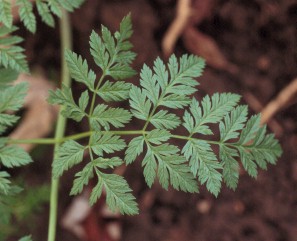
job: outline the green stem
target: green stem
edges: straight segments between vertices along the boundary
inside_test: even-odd
[[[71,79],[68,70],[66,66],[66,61],[64,55],[64,48],[70,49],[72,48],[71,33],[71,29],[69,16],[66,11],[62,10],[63,12],[62,17],[60,21],[60,25],[61,47],[62,71],[61,78],[62,83],[67,87],[71,87]],[[51,182],[50,206],[49,222],[48,235],[48,241],[55,241],[56,233],[57,217],[58,195],[59,184],[59,180],[52,177]],[[55,134],[55,138],[56,142],[54,148],[54,159],[56,158],[57,150],[59,146],[58,140],[62,139],[64,135],[66,124],[66,119],[61,114],[61,109],[58,117],[57,124]]]

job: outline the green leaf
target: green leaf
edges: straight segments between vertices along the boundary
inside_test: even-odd
[[[220,122],[219,126],[221,138],[220,139],[221,142],[225,142],[228,140],[233,139],[238,137],[239,135],[238,131],[242,130],[247,119],[247,106],[239,106],[237,107],[231,111],[230,115],[226,115],[224,118],[224,122]]]
[[[62,7],[66,9],[66,10],[71,12],[76,8],[80,7],[80,5],[85,1],[83,0],[58,0],[58,1]]]
[[[156,176],[156,170],[158,174],[159,181],[163,188],[167,190],[170,183],[173,187],[178,190],[182,190],[188,192],[198,192],[198,188],[197,183],[194,178],[190,171],[190,168],[185,164],[186,160],[182,157],[178,155],[179,149],[175,146],[167,144],[162,144],[158,146],[153,146],[147,143],[147,147],[148,151],[142,163],[144,167],[144,173],[145,179],[149,187],[152,185]],[[150,138],[153,139],[155,144],[161,143],[162,140],[155,141],[157,140],[154,138]],[[157,134],[151,131],[151,135],[155,135]]]
[[[61,9],[59,4],[58,0],[47,0],[49,6],[52,13],[54,13],[56,16],[61,17],[62,15]]]
[[[220,157],[222,161],[223,171],[223,179],[227,186],[228,187],[234,190],[235,190],[238,184],[239,174],[239,165],[235,158],[239,156],[236,150],[233,149],[223,144],[222,144],[218,147],[220,147]]]
[[[120,27],[120,31],[115,33],[114,36],[111,33],[105,26],[102,26],[102,39],[98,34],[93,31],[90,37],[90,44],[91,48],[90,50],[96,64],[102,69],[104,74],[112,77],[117,80],[122,79],[128,78],[132,76],[136,73],[129,65],[134,59],[136,55],[129,50],[133,47],[132,46],[128,39],[132,33],[132,26],[130,16],[126,16],[122,21]]]
[[[170,132],[166,130],[155,129],[151,131],[145,136],[145,139],[149,142],[153,144],[158,145],[163,144],[161,143],[168,141],[171,136]]]
[[[19,118],[19,117],[12,115],[0,113],[0,134],[2,134],[7,128],[7,127],[11,126],[16,123]]]
[[[4,193],[2,194],[7,195],[9,193],[11,186],[11,181],[9,180],[10,176],[6,171],[0,171],[0,193]]]
[[[146,120],[149,118],[151,106],[151,102],[147,99],[141,90],[141,89],[133,85],[132,86],[130,92],[130,106],[132,109],[131,111],[133,115],[137,118],[142,120]]]
[[[129,78],[135,75],[136,74],[135,70],[134,70],[129,66],[125,64],[119,63],[117,63],[110,67],[110,69],[106,71],[106,74],[111,76],[112,77],[116,80],[121,80]]]
[[[106,158],[98,157],[100,158],[95,159],[94,162],[95,166],[99,168],[106,169],[110,168],[114,169],[112,168],[119,166],[123,164],[123,160],[118,157]]]
[[[91,35],[90,36],[90,50],[91,54],[93,57],[95,62],[102,70],[106,70],[108,65],[109,55],[106,50],[105,46],[100,37],[95,31],[92,31]]]
[[[118,81],[114,82],[106,81],[99,89],[97,93],[104,101],[109,102],[118,101],[122,101],[128,99],[129,96],[129,92],[131,88],[131,84],[123,81]]]
[[[198,192],[198,187],[197,182],[194,178],[192,173],[191,173],[189,168],[185,163],[185,158],[178,155],[175,155],[167,157],[161,156],[159,155],[157,156],[159,165],[158,166],[158,175],[159,181],[163,188],[167,190],[168,189],[169,181],[173,188],[177,190],[181,190],[185,192],[196,193]]]
[[[76,195],[82,192],[84,186],[88,184],[90,179],[93,177],[93,163],[90,162],[79,172],[75,174],[75,179],[73,183],[72,189],[71,190],[70,195]]]
[[[261,116],[259,115],[254,115],[248,120],[245,127],[242,131],[238,143],[240,145],[248,143],[251,141],[252,141],[260,127],[260,122]]]
[[[41,17],[42,21],[48,25],[49,26],[53,27],[55,26],[55,22],[53,17],[47,4],[47,3],[42,2],[42,0],[37,0],[36,3],[37,8],[38,12]]]
[[[169,113],[165,110],[160,110],[160,111],[153,115],[150,121],[156,128],[163,129],[174,129],[179,126],[181,122],[179,118],[175,114]]]
[[[123,214],[133,215],[138,214],[139,210],[135,201],[135,197],[131,194],[131,190],[128,184],[124,178],[118,175],[114,174],[105,174],[97,170],[96,171],[98,178],[98,183],[93,189],[90,198],[90,204],[94,204],[101,195],[103,187],[105,188],[106,192],[106,201],[110,209],[113,211],[119,210]]]
[[[134,138],[129,142],[128,148],[126,149],[125,156],[125,160],[126,164],[130,164],[135,161],[136,157],[140,155],[143,152],[144,138],[143,136],[139,136]]]
[[[21,108],[23,104],[24,98],[28,90],[28,83],[24,82],[23,82],[16,85],[8,87],[3,90],[0,90],[0,112],[2,112],[8,110],[16,111],[20,109]]]
[[[95,73],[91,70],[89,70],[88,65],[86,60],[83,60],[81,56],[75,53],[70,50],[66,50],[65,53],[65,58],[72,78],[73,78],[77,81],[85,84],[90,90],[94,90],[94,84],[96,77]]]
[[[125,125],[126,124],[130,122],[132,116],[130,112],[122,108],[108,108],[108,106],[103,104],[99,104],[101,105],[96,106],[90,119],[91,126],[96,130],[100,130],[102,126],[105,130],[110,130],[110,125],[114,126],[115,128],[124,127]]]
[[[5,146],[0,149],[0,161],[2,164],[4,166],[8,168],[18,167],[21,166],[26,165],[32,162],[32,160],[28,153],[26,152],[20,147],[12,145],[8,146]]]
[[[85,147],[76,142],[72,140],[68,140],[60,146],[54,159],[52,167],[53,169],[53,176],[56,178],[60,177],[63,173],[65,171],[77,164],[81,162],[83,160],[83,156],[85,148]]]
[[[194,176],[198,176],[199,181],[203,184],[206,183],[206,186],[209,191],[217,197],[221,187],[222,175],[218,170],[222,169],[222,164],[217,161],[217,158],[210,146],[206,141],[197,139],[188,141],[182,150],[182,152],[187,159],[189,160],[189,164],[191,168],[191,172],[192,172]]]
[[[34,14],[33,13],[33,6],[31,2],[27,0],[17,0],[16,2],[19,7],[19,13],[21,21],[23,22],[25,26],[30,32],[35,33],[36,31],[36,19]]]
[[[3,22],[4,24],[7,28],[11,28],[12,27],[13,17],[11,11],[11,1],[9,0],[0,0],[0,22]]]
[[[101,134],[100,132],[96,132],[92,134],[91,137],[90,145],[93,151],[96,155],[101,156],[103,155],[103,152],[108,153],[114,153],[115,151],[119,151],[125,148],[127,146],[126,145],[123,139],[120,139],[120,136],[114,135],[113,134],[108,132],[106,133]]]
[[[242,133],[249,129],[252,131],[258,129],[257,133],[254,133],[254,135],[246,133],[241,136],[243,138],[242,142],[248,145],[240,145],[241,141],[235,145],[240,153],[241,161],[245,170],[247,171],[250,176],[255,177],[257,176],[257,165],[263,169],[267,169],[267,163],[275,164],[277,159],[281,156],[282,152],[281,148],[278,142],[272,134],[265,135],[266,131],[266,127],[259,127],[256,123],[260,124],[258,117],[254,117],[251,121],[247,123],[246,128]],[[248,139],[252,138],[253,135],[254,140],[247,141]]]
[[[18,72],[29,72],[28,65],[26,60],[26,56],[23,54],[24,50],[23,48],[19,46],[15,46],[15,44],[20,43],[23,39],[17,36],[5,36],[12,33],[18,28],[14,27],[8,28],[4,26],[0,26],[0,65],[2,65],[6,68],[10,68]]]
[[[16,80],[18,76],[18,72],[12,69],[8,68],[0,68],[0,90],[3,90],[4,88],[5,87],[11,83],[15,80]]]
[[[209,135],[213,134],[209,127],[206,125],[209,124],[218,123],[221,119],[231,111],[238,102],[241,96],[234,94],[226,93],[220,94],[216,93],[210,98],[209,96],[205,96],[202,101],[200,107],[197,100],[193,98],[192,102],[189,109],[190,113],[186,111],[184,115],[184,127],[188,130],[191,135],[195,133],[199,133],[205,135]]]
[[[69,87],[63,86],[62,90],[58,89],[55,91],[50,90],[49,92],[48,103],[53,104],[58,104],[63,106],[62,114],[64,117],[73,119],[78,122],[82,120],[83,117],[87,115],[86,111],[85,113],[85,107],[86,109],[89,99],[88,93],[87,91],[83,92],[80,98],[79,99],[79,106],[75,103],[73,98],[72,91]]]

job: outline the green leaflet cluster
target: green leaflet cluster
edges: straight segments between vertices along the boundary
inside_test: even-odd
[[[68,11],[72,11],[80,6],[85,0],[37,0],[33,1],[27,0],[16,0],[13,6],[12,1],[6,0],[0,0],[0,22],[4,24],[8,28],[12,28],[13,22],[12,7],[18,7],[18,13],[20,18],[24,25],[30,32],[35,33],[36,29],[36,17],[33,12],[34,2],[36,5],[37,11],[41,18],[43,22],[49,26],[53,27],[55,26],[54,15],[61,17],[62,13],[61,9],[64,9]]]
[[[98,96],[107,102],[121,101],[128,98],[131,84],[121,81],[116,81],[108,80],[103,83],[104,78],[110,78],[119,80],[133,76],[136,72],[129,66],[136,55],[130,51],[132,46],[128,39],[132,36],[131,20],[129,15],[121,23],[119,32],[112,34],[106,27],[102,26],[102,38],[93,31],[90,38],[91,53],[97,65],[101,68],[102,72],[100,79],[96,82],[96,74],[88,68],[87,62],[80,56],[70,51],[66,51],[66,60],[72,77],[77,81],[86,85],[89,89],[82,93],[78,101],[78,104],[74,101],[71,89],[64,87],[60,90],[50,92],[49,103],[54,104],[59,104],[63,106],[63,115],[76,121],[80,121],[84,118],[88,118],[90,129],[92,133],[87,143],[81,144],[73,140],[67,141],[60,146],[58,153],[58,158],[53,161],[53,175],[56,177],[62,176],[63,172],[75,165],[82,162],[85,153],[89,153],[91,161],[77,174],[71,192],[72,195],[82,192],[84,186],[88,184],[89,180],[94,177],[97,179],[97,184],[93,189],[90,198],[90,204],[95,203],[105,189],[107,203],[112,210],[119,209],[121,213],[131,214],[130,215],[138,213],[138,208],[129,186],[125,179],[119,175],[106,173],[105,170],[109,168],[114,168],[123,164],[123,160],[119,156],[107,157],[105,155],[114,153],[123,150],[126,146],[125,140],[109,129],[123,127],[130,121],[132,116],[130,112],[122,108],[112,108],[105,104],[100,104],[95,106],[95,101]]]
[[[20,19],[24,25],[30,32],[35,33],[36,31],[36,17],[33,12],[35,2],[37,10],[40,16],[42,21],[49,26],[54,27],[55,25],[54,15],[61,17],[62,15],[62,8],[68,11],[72,11],[80,6],[85,0],[38,0],[34,1],[26,0],[16,0],[14,5],[12,5],[12,1],[8,0],[0,0],[0,66],[4,66],[6,68],[10,68],[15,70],[18,72],[29,72],[29,70],[25,55],[24,54],[24,49],[17,45],[23,41],[22,37],[16,36],[11,36],[12,33],[17,30],[17,27],[13,26],[13,21],[12,8],[17,6]]]
[[[10,69],[0,68],[0,76],[4,76],[0,81],[0,136],[10,127],[11,127],[18,121],[19,117],[10,113],[13,111],[18,111],[22,107],[23,101],[27,91],[28,87],[28,83],[22,83],[15,85],[11,85],[11,81],[15,80],[17,73]],[[12,184],[10,180],[10,174],[2,168],[8,169],[22,166],[28,164],[32,161],[31,157],[21,148],[15,145],[7,145],[7,138],[0,138],[0,210],[3,209],[8,210],[8,204],[3,201],[1,197],[4,196],[11,196],[15,195],[20,192],[20,188]],[[6,220],[5,216],[2,216],[1,221]],[[4,213],[10,213],[8,212],[0,212],[4,215]]]
[[[23,41],[22,37],[11,35],[13,36],[9,35],[11,34],[18,29],[17,28],[13,26],[9,28],[5,26],[0,26],[0,67],[2,66],[6,68],[12,69],[18,72],[29,72],[28,63],[27,65],[26,57],[24,54],[24,49],[21,47],[16,45]],[[1,75],[1,81],[2,83],[2,78],[6,78],[6,75]]]
[[[239,159],[247,172],[254,178],[257,174],[257,166],[265,170],[268,163],[275,164],[276,160],[281,154],[281,147],[271,134],[266,135],[266,127],[260,127],[260,115],[253,116],[248,120],[247,106],[238,105],[241,96],[232,93],[215,94],[211,96],[205,96],[200,102],[190,96],[195,93],[198,82],[194,79],[201,75],[204,67],[204,59],[191,55],[184,55],[179,58],[172,55],[166,65],[161,59],[157,58],[152,69],[144,65],[140,75],[140,88],[123,80],[134,75],[135,71],[129,66],[136,55],[130,50],[132,46],[129,41],[132,31],[130,16],[126,16],[121,23],[119,31],[113,34],[104,26],[102,26],[102,37],[93,31],[90,37],[90,51],[96,64],[100,67],[102,73],[99,79],[93,70],[89,70],[88,63],[81,56],[70,51],[66,51],[65,55],[71,75],[77,81],[85,85],[88,89],[81,93],[77,104],[74,100],[71,89],[64,87],[50,93],[49,103],[62,105],[64,116],[79,122],[84,118],[88,119],[90,130],[87,135],[80,137],[89,137],[87,141],[79,143],[73,139],[67,141],[62,144],[58,152],[58,158],[53,161],[53,175],[58,178],[67,170],[83,161],[85,154],[89,154],[91,160],[76,174],[71,193],[73,195],[79,194],[92,178],[96,178],[97,182],[91,193],[90,200],[91,205],[102,195],[103,188],[106,192],[107,203],[112,210],[119,209],[121,213],[132,214],[138,213],[138,208],[130,188],[124,178],[115,174],[109,174],[105,169],[112,169],[123,164],[122,158],[113,153],[125,150],[124,162],[128,164],[134,162],[138,156],[142,157],[143,174],[146,182],[150,188],[157,178],[162,186],[167,189],[171,186],[175,189],[193,193],[198,192],[198,183],[205,184],[210,192],[217,196],[224,181],[229,188],[235,189],[238,183]],[[125,129],[126,124],[130,122],[133,117],[145,122],[141,130],[129,130]],[[130,110],[108,106],[110,103],[129,99]],[[218,124],[220,135],[220,140],[209,140],[213,134],[210,125]],[[182,148],[172,144],[172,139],[184,140],[185,144]],[[122,136],[136,135],[127,145]],[[182,117],[169,110],[183,109],[184,113]],[[177,135],[172,132],[177,129],[185,131],[186,135]],[[96,105],[96,98],[101,98],[106,103]],[[215,153],[213,149],[214,144],[219,147],[219,154]]]

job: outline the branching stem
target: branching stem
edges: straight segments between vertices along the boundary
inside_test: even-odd
[[[61,78],[62,84],[67,87],[71,87],[71,79],[68,70],[66,66],[66,61],[64,55],[64,49],[72,49],[71,36],[71,30],[70,21],[68,13],[64,9],[60,22],[61,49],[62,71]],[[48,236],[48,241],[55,241],[56,233],[57,215],[59,180],[52,177],[51,182],[50,206]],[[59,146],[60,142],[58,140],[62,139],[64,135],[66,124],[66,118],[61,115],[61,109],[58,117],[57,124],[55,134],[54,158],[56,158],[57,150]]]

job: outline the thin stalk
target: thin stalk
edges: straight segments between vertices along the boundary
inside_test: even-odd
[[[61,82],[67,87],[71,87],[71,79],[68,70],[66,66],[66,61],[64,55],[64,48],[70,49],[72,48],[70,19],[68,14],[65,10],[61,10],[63,11],[62,16],[60,20],[60,25],[61,47],[61,59],[62,65]],[[49,220],[48,237],[48,241],[55,241],[56,233],[57,217],[58,195],[59,184],[59,180],[52,177],[51,182],[50,206]],[[56,142],[54,148],[54,160],[57,154],[57,149],[59,146],[58,140],[62,139],[64,136],[66,124],[66,119],[61,114],[62,107],[58,117],[57,124],[55,134],[55,138]]]

